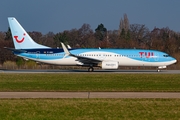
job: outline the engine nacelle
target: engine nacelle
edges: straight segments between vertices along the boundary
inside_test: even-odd
[[[165,66],[160,66],[157,68],[162,69],[168,68]]]
[[[102,69],[118,69],[118,62],[114,61],[103,61],[102,64]]]

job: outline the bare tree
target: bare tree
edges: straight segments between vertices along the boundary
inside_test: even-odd
[[[89,39],[89,38],[93,36],[93,30],[92,30],[90,25],[88,24],[83,24],[81,28],[78,30],[79,34],[79,43],[81,47],[89,47],[89,45],[90,47],[89,42],[91,43]]]
[[[126,35],[128,31],[130,26],[129,21],[127,15],[128,14],[124,14],[124,19],[121,18],[120,21],[119,29],[119,33],[120,35],[123,30],[124,30],[124,31]]]
[[[128,14],[124,14],[124,29],[126,33],[128,32],[129,28],[129,21],[127,15]]]
[[[150,38],[149,33],[150,33],[148,28],[144,25],[138,24],[131,24],[130,27],[131,38],[137,42],[138,42],[140,46],[138,47],[145,48],[145,45],[149,42]]]

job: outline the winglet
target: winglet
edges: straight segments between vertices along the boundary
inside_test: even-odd
[[[62,47],[65,53],[64,59],[66,56],[72,55],[71,54],[64,44],[64,43],[61,42]]]
[[[67,45],[68,49],[71,49],[71,46],[69,45]]]

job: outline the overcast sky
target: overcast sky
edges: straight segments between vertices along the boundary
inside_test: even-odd
[[[27,31],[37,31],[41,32],[45,34],[51,31],[55,33],[61,32],[65,30],[70,30],[75,28],[78,29],[85,23],[90,24],[91,29],[95,30],[97,26],[101,23],[109,30],[117,30],[119,27],[120,19],[123,18],[123,14],[126,13],[128,17],[130,24],[145,24],[145,26],[151,30],[155,27],[161,28],[168,27],[172,30],[177,31],[175,32],[180,32],[180,0],[1,0],[0,5],[0,31],[7,31],[9,25],[8,24],[7,17],[15,17],[25,29]]]

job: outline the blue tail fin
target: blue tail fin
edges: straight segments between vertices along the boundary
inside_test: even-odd
[[[35,49],[40,48],[49,48],[49,47],[41,45],[35,42],[28,34],[19,23],[16,19],[17,18],[12,17],[8,17],[8,20],[10,27],[12,35],[13,41],[15,48],[16,49],[32,49],[37,48]]]

